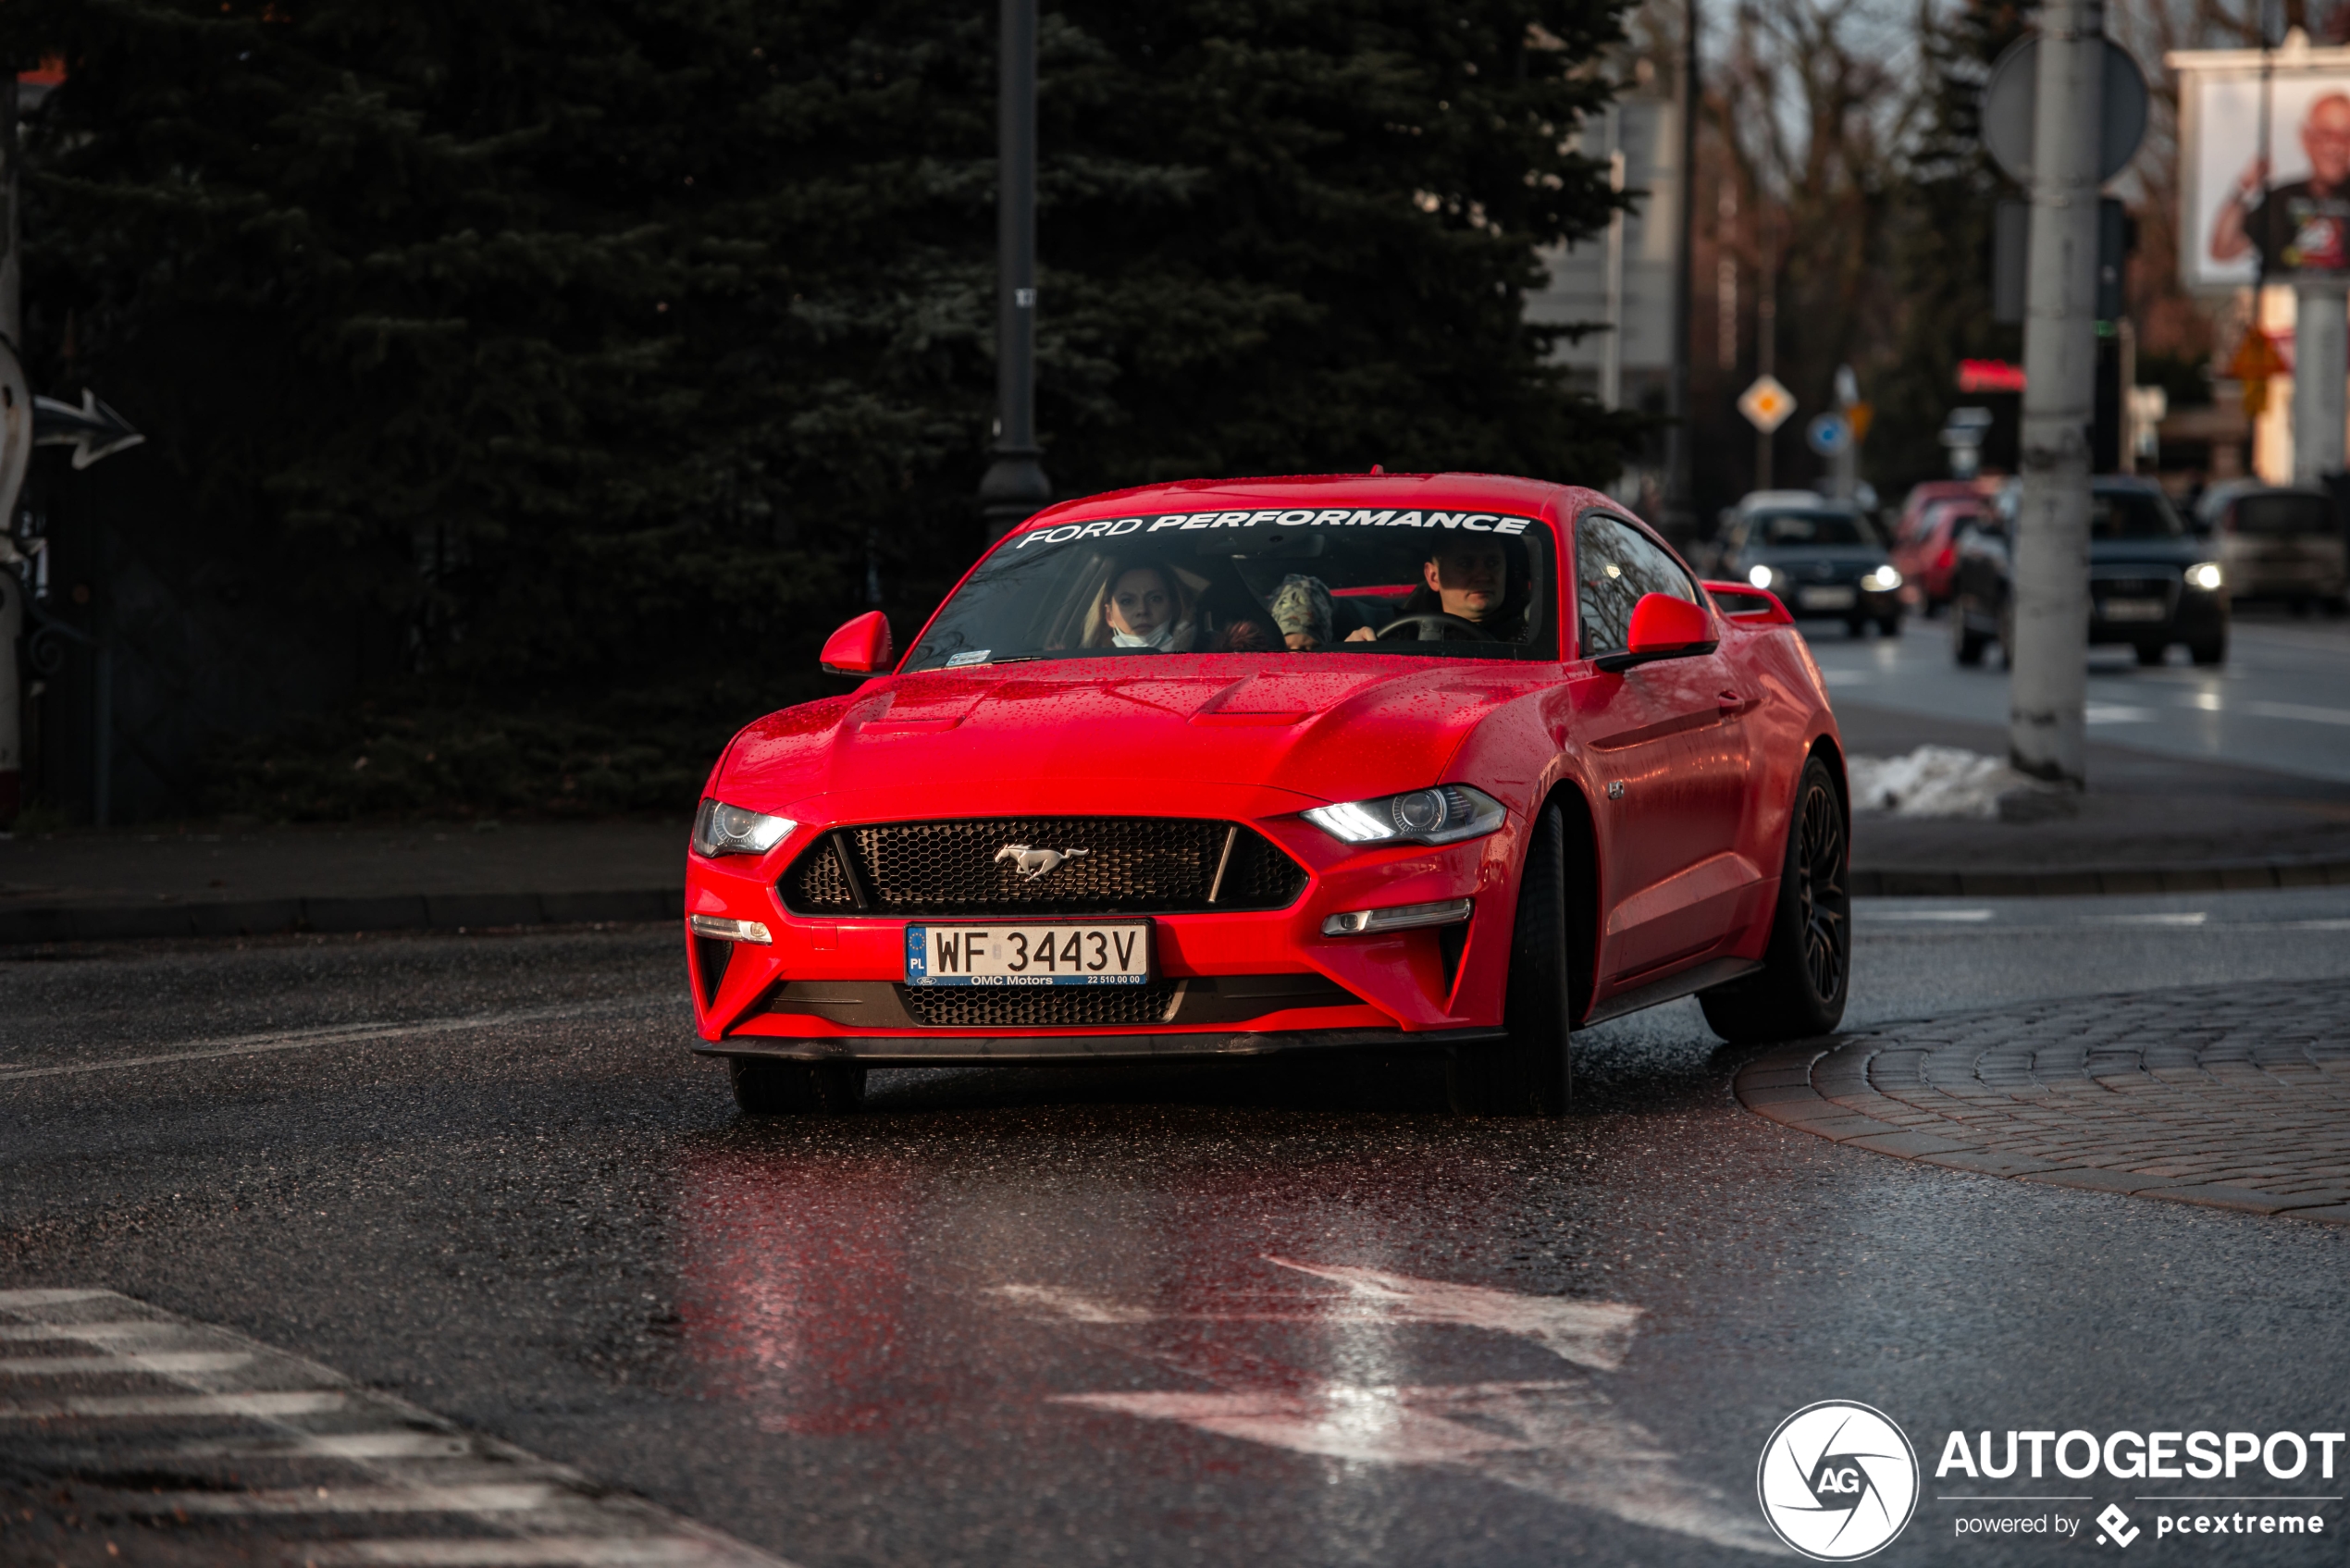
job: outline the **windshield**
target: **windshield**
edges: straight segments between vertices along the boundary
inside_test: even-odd
[[[1758,515],[1750,525],[1750,539],[1756,545],[1776,547],[1816,546],[1870,546],[1878,542],[1863,519],[1855,513],[1835,510],[1768,512]]]
[[[2093,491],[2090,531],[2093,540],[2134,540],[2183,537],[2184,526],[2165,498],[2152,491],[2134,490]]]
[[[2332,535],[2336,530],[2331,500],[2321,495],[2290,492],[2273,492],[2248,496],[2236,502],[2233,512],[2233,524],[2238,534],[2264,536]]]
[[[1308,510],[1179,513],[1072,523],[1015,536],[995,550],[942,609],[909,658],[908,671],[1039,660],[1201,653],[1348,655],[1365,653],[1523,660],[1558,658],[1551,529],[1537,520],[1492,513],[1329,507]]]

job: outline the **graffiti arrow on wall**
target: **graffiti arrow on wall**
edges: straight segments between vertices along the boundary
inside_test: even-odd
[[[34,397],[34,445],[68,445],[76,448],[70,463],[78,471],[111,454],[142,442],[145,438],[87,388],[83,390],[81,407],[43,396]]]

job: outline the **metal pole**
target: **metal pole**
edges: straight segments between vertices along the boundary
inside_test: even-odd
[[[1035,281],[1036,59],[1037,0],[1002,0],[999,69],[999,170],[998,410],[993,462],[978,488],[990,543],[1051,501],[1051,484],[1041,467],[1034,428],[1033,349],[1037,295]]]
[[[1775,376],[1777,253],[1775,215],[1758,197],[1757,227],[1762,254],[1756,302],[1758,377]],[[1774,446],[1775,431],[1757,431],[1755,489],[1769,490],[1774,485]]]
[[[1675,288],[1674,334],[1670,360],[1669,411],[1671,421],[1667,430],[1665,525],[1668,533],[1683,540],[1695,537],[1697,530],[1693,478],[1693,442],[1690,429],[1689,356],[1693,317],[1693,259],[1696,167],[1701,84],[1700,45],[1700,0],[1686,0],[1677,204],[1678,237]]]
[[[1624,241],[1625,214],[1620,207],[1612,211],[1603,254],[1604,313],[1608,330],[1602,347],[1600,392],[1601,404],[1611,411],[1621,407],[1624,314]],[[1610,191],[1620,194],[1624,187],[1626,165],[1621,143],[1619,109],[1611,104],[1604,114],[1609,142]]]
[[[14,578],[16,505],[24,473],[21,459],[0,464],[8,473],[0,479],[0,593],[7,607],[0,610],[0,827],[13,822],[21,804],[22,710],[15,643],[21,627],[21,586]],[[19,191],[19,88],[13,69],[0,72],[0,330],[11,361],[21,353],[21,318],[18,198]],[[0,410],[0,422],[13,422],[9,434],[22,438],[28,456],[32,411],[28,402],[24,408]],[[0,376],[9,401],[26,392],[19,371]]]
[[[2022,431],[2022,480],[2011,574],[2010,755],[2013,767],[2032,776],[2081,788],[2085,783],[2085,666],[2088,615],[2089,426],[2094,411],[2097,341],[2095,324],[2099,241],[2098,176],[2104,65],[2103,14],[2099,0],[2051,0],[2041,9],[2032,179]]]
[[[2344,311],[2350,301],[2341,281],[2295,280],[2296,307],[2293,389],[2293,481],[2299,486],[2321,486],[2326,477],[2343,471],[2345,431],[2345,380],[2350,378],[2350,318]]]

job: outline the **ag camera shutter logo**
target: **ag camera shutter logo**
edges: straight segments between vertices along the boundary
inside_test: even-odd
[[[1758,1496],[1766,1522],[1784,1543],[1805,1557],[1823,1562],[1849,1562],[1871,1556],[1897,1538],[1913,1514],[1920,1490],[1920,1470],[1913,1448],[1899,1426],[1881,1412],[1863,1404],[1830,1400],[1807,1406],[1782,1421],[1764,1447],[1757,1475]]]

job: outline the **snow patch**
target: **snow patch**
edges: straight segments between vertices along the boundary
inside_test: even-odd
[[[1948,746],[1924,745],[1905,755],[1888,759],[1854,756],[1847,763],[1856,809],[1886,812],[1908,818],[1969,818],[1993,820],[2001,816],[2000,797],[2014,791],[2036,789],[2035,782],[1998,759]]]

